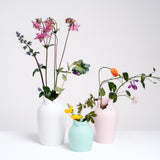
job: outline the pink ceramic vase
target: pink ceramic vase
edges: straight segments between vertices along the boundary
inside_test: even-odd
[[[95,110],[95,112],[97,115],[98,116],[94,118],[95,122],[94,124],[96,133],[96,137],[95,138],[98,143],[105,143],[103,144],[113,143],[114,138],[115,134],[116,127],[118,116],[116,109],[113,106],[113,100],[105,98],[103,99],[102,100],[102,105],[104,109],[101,109],[100,104],[100,100],[98,101],[97,106]]]

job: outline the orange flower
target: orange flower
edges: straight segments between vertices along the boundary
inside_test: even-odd
[[[117,77],[119,75],[117,69],[115,68],[113,68],[112,67],[111,72],[114,77]]]

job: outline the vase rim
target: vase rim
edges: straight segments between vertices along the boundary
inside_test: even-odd
[[[88,125],[88,122],[86,121],[82,122],[82,121],[73,120],[73,124],[77,126],[81,126]]]
[[[43,97],[43,103],[47,104],[59,102],[59,97],[58,97],[54,100],[52,101],[48,99],[45,97]]]
[[[106,110],[107,108],[113,106],[113,100],[109,98],[102,98],[102,105],[107,106],[103,109],[101,108],[100,105],[100,99],[98,99],[97,105],[100,110]]]

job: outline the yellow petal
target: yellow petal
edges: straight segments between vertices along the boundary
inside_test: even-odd
[[[69,109],[65,109],[64,112],[66,113],[70,113],[70,110]]]

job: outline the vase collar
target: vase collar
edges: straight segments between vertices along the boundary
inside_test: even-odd
[[[87,121],[81,122],[82,121],[73,120],[73,125],[79,126],[83,126],[88,125],[88,122]]]

